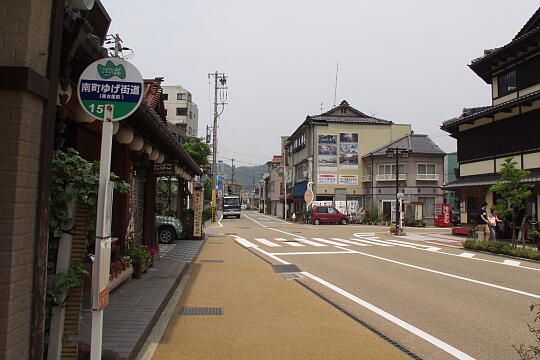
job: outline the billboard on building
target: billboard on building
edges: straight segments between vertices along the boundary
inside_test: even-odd
[[[339,184],[342,185],[358,185],[358,175],[339,175]]]
[[[319,174],[318,177],[318,182],[316,183],[323,185],[333,185],[337,184],[337,175],[333,174]]]
[[[358,169],[358,158],[359,150],[358,137],[358,133],[340,133],[339,140],[340,138],[339,151],[339,169],[354,170]]]

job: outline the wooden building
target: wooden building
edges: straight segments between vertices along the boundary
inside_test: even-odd
[[[536,184],[532,196],[528,199],[527,215],[539,220],[538,207],[540,199],[540,7],[516,35],[511,42],[498,48],[484,51],[484,56],[473,60],[469,67],[485,82],[491,85],[492,100],[489,106],[463,109],[461,116],[445,121],[441,127],[457,140],[457,155],[459,166],[459,175],[457,179],[445,185],[444,189],[455,190],[460,201],[461,219],[462,223],[471,223],[477,215],[481,203],[485,201],[490,205],[496,200],[488,188],[499,178],[498,172],[506,158],[512,157],[520,168],[530,170],[532,174],[524,181]]]

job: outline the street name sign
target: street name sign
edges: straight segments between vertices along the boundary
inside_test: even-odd
[[[77,92],[80,102],[84,110],[91,116],[100,120],[104,119],[106,105],[113,105],[111,122],[121,120],[129,116],[137,109],[141,102],[143,97],[144,85],[142,77],[140,73],[133,65],[122,59],[112,58],[105,58],[96,61],[89,65],[82,73],[78,83]]]

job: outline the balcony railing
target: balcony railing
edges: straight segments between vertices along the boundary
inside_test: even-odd
[[[372,176],[370,175],[366,175],[362,176],[362,181],[364,182],[368,182],[372,181]]]
[[[380,175],[376,175],[376,180],[379,181],[395,181],[396,179],[396,175],[394,174],[378,174]],[[399,180],[406,180],[406,174],[399,174]]]
[[[433,181],[437,181],[439,178],[439,174],[422,174],[418,173],[417,175],[416,173],[416,180],[422,180]]]

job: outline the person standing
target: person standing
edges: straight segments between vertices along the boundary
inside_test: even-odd
[[[498,217],[496,213],[495,213],[492,208],[491,211],[488,215],[488,222],[490,234],[490,238],[493,240],[496,240],[497,223],[503,222]]]
[[[487,203],[483,202],[479,211],[477,221],[478,225],[477,226],[477,231],[483,233],[483,238],[486,239],[486,234],[490,234],[488,229],[489,225],[488,215],[487,210]]]

